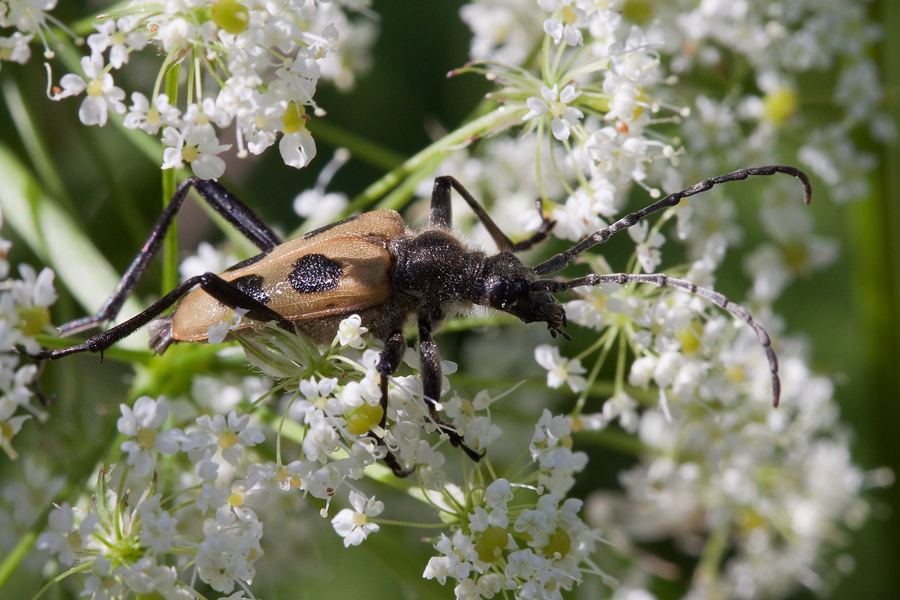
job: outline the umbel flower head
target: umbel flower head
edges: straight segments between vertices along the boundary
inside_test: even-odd
[[[81,61],[82,73],[63,75],[60,90],[50,95],[54,100],[85,95],[78,115],[85,125],[106,125],[109,112],[126,113],[125,126],[156,135],[161,130],[165,149],[162,169],[189,167],[196,176],[206,179],[220,178],[226,166],[221,154],[234,147],[239,157],[261,153],[280,137],[279,148],[285,164],[302,169],[316,156],[316,145],[306,125],[310,118],[306,110],[322,115],[313,98],[320,79],[333,80],[346,89],[354,81],[346,67],[366,61],[352,55],[366,53],[366,45],[339,44],[340,35],[370,40],[372,24],[366,17],[350,20],[347,7],[336,3],[294,2],[263,4],[233,0],[216,0],[212,2],[165,2],[158,4],[137,3],[106,14],[87,41],[91,54]],[[124,103],[126,93],[113,77],[127,79],[130,55],[148,48],[162,53],[165,58],[153,88],[132,92],[130,109]],[[187,89],[194,92],[186,98],[172,96],[161,88],[166,77],[177,76],[179,69],[187,72]],[[233,129],[233,143],[221,143],[226,129]],[[17,49],[22,40],[9,40]],[[17,50],[16,60],[27,59]]]

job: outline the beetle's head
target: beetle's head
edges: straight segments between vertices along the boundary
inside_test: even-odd
[[[503,252],[486,259],[482,273],[479,304],[487,306],[513,315],[525,322],[545,322],[554,338],[558,333],[569,338],[561,329],[566,326],[566,314],[563,307],[549,291],[535,289],[534,282],[538,279],[533,270],[524,265],[511,253]]]

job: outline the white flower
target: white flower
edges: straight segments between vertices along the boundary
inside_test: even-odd
[[[567,383],[573,392],[580,392],[586,388],[587,382],[581,375],[587,372],[578,359],[566,359],[561,356],[558,348],[545,343],[535,348],[535,358],[539,365],[548,370],[547,385],[552,388],[558,388]]]
[[[434,565],[431,558],[424,574],[428,578],[436,578],[440,580],[441,576],[449,575],[458,580],[466,578],[474,569],[473,561],[478,560],[478,554],[474,546],[474,541],[472,537],[464,533],[460,528],[454,532],[452,539],[442,532],[441,539],[433,546],[448,559],[444,561],[435,561]]]
[[[617,419],[624,430],[630,433],[635,433],[640,425],[640,415],[637,410],[639,404],[625,392],[619,392],[610,398],[604,403],[602,412],[603,422],[603,426]]]
[[[430,579],[436,579],[440,585],[444,585],[448,576],[453,577],[453,572],[451,567],[454,563],[449,556],[437,556],[430,558],[423,573],[423,578]]]
[[[123,595],[122,583],[111,574],[111,569],[112,565],[111,560],[101,556],[93,560],[91,575],[85,580],[83,596],[88,597],[92,600],[115,600]]]
[[[232,525],[223,525],[212,519],[206,519],[203,524],[203,532],[205,536],[197,548],[196,555],[197,572],[200,578],[217,591],[230,594],[237,580],[248,582],[255,576],[254,562],[264,554],[259,541],[262,536],[262,525],[256,522],[235,521]]]
[[[551,130],[555,138],[561,141],[569,138],[571,128],[579,124],[584,115],[579,109],[567,105],[572,102],[581,94],[572,84],[566,85],[560,93],[558,89],[558,84],[554,84],[553,88],[542,86],[540,91],[542,98],[531,97],[526,100],[526,104],[530,110],[527,114],[523,116],[522,120],[529,120],[543,117],[549,113],[552,117]]]
[[[228,499],[228,492],[218,487],[209,481],[214,478],[206,477],[200,487],[200,493],[194,500],[193,504],[201,513],[205,513],[211,509],[217,509],[224,505]]]
[[[544,409],[538,423],[535,427],[535,433],[532,440],[532,444],[548,448],[556,446],[571,435],[571,429],[572,425],[571,418],[563,415],[558,415],[554,416],[548,409]]]
[[[307,219],[305,227],[318,224],[327,224],[333,222],[349,203],[346,194],[337,192],[325,193],[316,187],[304,191],[297,195],[293,203],[293,209],[298,215]]]
[[[171,105],[167,94],[159,94],[155,99],[151,108],[148,98],[139,92],[133,92],[132,97],[132,106],[124,120],[125,127],[131,129],[139,128],[149,134],[154,135],[164,126],[177,126],[181,114],[179,109]]]
[[[61,80],[63,91],[51,97],[56,100],[71,96],[79,95],[82,91],[86,91],[87,95],[79,110],[79,119],[86,125],[95,125],[104,126],[107,121],[109,109],[121,114],[126,112],[126,108],[122,101],[125,97],[125,92],[114,85],[113,77],[105,68],[102,54],[92,54],[81,59],[81,65],[87,80],[73,74],[67,74]]]
[[[108,49],[110,50],[109,61],[114,68],[118,69],[128,62],[129,54],[129,48],[140,51],[147,43],[147,38],[143,28],[135,28],[141,20],[137,17],[123,17],[116,20],[111,19],[99,24],[95,24],[98,33],[88,36],[87,43],[91,47],[92,53],[101,54]]]
[[[563,38],[569,46],[583,45],[583,35],[579,28],[586,26],[586,13],[574,5],[574,0],[538,0],[538,4],[545,10],[554,13],[560,11],[560,18],[549,18],[544,21],[543,30],[552,37],[557,45]]]
[[[141,524],[140,542],[142,546],[149,548],[156,552],[167,552],[176,544],[178,534],[177,529],[179,522],[166,510],[160,506],[161,494],[156,494],[139,502],[137,509]]]
[[[128,58],[128,54],[127,49],[124,44],[124,39],[113,41],[113,37],[116,32],[116,22],[110,19],[105,22],[93,25],[98,32],[88,36],[87,42],[90,47],[93,54],[102,54],[107,48],[111,48],[110,53],[110,64],[117,69],[127,62]]]
[[[248,311],[247,309],[238,308],[226,310],[223,320],[213,324],[208,328],[207,339],[210,344],[218,344],[223,342],[230,331],[237,328],[241,325],[244,316]]]
[[[525,533],[539,544],[541,540],[546,540],[548,534],[551,530],[553,523],[549,521],[543,511],[526,509],[520,512],[513,525],[513,529],[517,532],[521,533]]]
[[[552,219],[557,222],[553,233],[560,238],[575,241],[579,241],[587,235],[596,231],[605,226],[606,222],[597,215],[596,207],[590,192],[580,187],[570,194],[562,206],[557,205],[553,208]]]
[[[279,149],[282,157],[286,165],[296,168],[301,168],[307,165],[316,155],[316,148],[315,141],[309,131],[305,127],[298,131],[293,133],[284,133],[279,143]]]
[[[154,451],[170,454],[177,452],[183,437],[182,431],[176,429],[168,430],[158,434],[155,430],[164,423],[168,415],[168,404],[163,396],[155,400],[147,395],[136,399],[133,409],[124,404],[119,405],[123,416],[118,419],[117,425],[119,432],[132,438],[121,443],[121,451],[128,453],[127,463],[134,467],[137,474],[141,476],[148,475],[154,468]]]
[[[231,145],[220,145],[214,129],[210,123],[199,125],[187,125],[180,129],[170,126],[163,131],[162,141],[167,147],[163,152],[163,169],[174,168],[178,169],[183,167],[183,162],[188,162],[194,174],[201,179],[216,179],[224,173],[225,162],[216,155],[228,149]]]
[[[521,64],[528,55],[534,42],[534,36],[540,26],[542,15],[525,2],[473,2],[460,7],[460,17],[472,30],[473,35],[470,47],[470,57],[475,60],[489,59],[506,64]]]
[[[342,320],[339,326],[337,336],[338,342],[341,346],[350,347],[357,349],[361,349],[365,347],[365,342],[361,337],[368,332],[367,328],[361,326],[361,318],[355,314]]]
[[[170,19],[159,27],[156,37],[162,44],[165,51],[167,52],[173,49],[177,45],[185,43],[195,34],[195,29],[184,17],[177,17]]]
[[[485,490],[485,505],[491,509],[505,508],[508,503],[513,500],[513,494],[510,482],[506,479],[501,478],[492,482]]]
[[[627,79],[638,84],[651,83],[647,80],[659,66],[659,56],[651,48],[662,46],[662,41],[657,32],[651,30],[646,32],[637,26],[633,25],[624,44],[617,42],[613,43],[608,50],[610,61],[610,74]]]
[[[20,432],[25,422],[31,418],[31,415],[10,416],[16,411],[18,404],[5,397],[0,399],[0,447],[7,455],[10,459],[14,460],[18,458],[18,453],[12,445],[12,440],[14,436]]]
[[[369,522],[367,518],[376,516],[384,510],[384,504],[380,501],[376,501],[374,497],[368,499],[363,495],[352,490],[349,494],[349,500],[354,509],[342,509],[332,520],[332,524],[335,530],[344,540],[345,547],[359,545],[371,533],[377,532],[380,528],[377,524]]]
[[[48,307],[56,301],[57,297],[53,284],[55,276],[54,270],[44,267],[38,275],[32,266],[21,262],[18,267],[21,280],[14,281],[11,292],[13,299],[17,305],[27,307],[33,306],[40,307]]]
[[[21,64],[25,64],[31,56],[30,43],[33,39],[33,35],[24,35],[18,31],[8,37],[0,36],[0,61],[7,60]]]
[[[186,438],[182,444],[182,451],[187,452],[192,461],[198,462],[209,458],[209,455],[221,450],[221,455],[227,462],[236,467],[245,447],[252,447],[264,441],[265,437],[261,431],[249,425],[250,415],[238,416],[237,412],[233,410],[228,413],[227,419],[219,413],[213,416],[203,415],[196,420],[199,429],[186,432]]]
[[[334,414],[340,414],[343,408],[338,400],[332,396],[337,386],[337,378],[324,378],[317,380],[313,377],[299,382],[299,389],[304,398],[295,402],[291,409],[291,416],[301,414],[300,420],[307,423],[314,412]]]
[[[269,495],[269,485],[271,478],[267,470],[256,470],[246,478],[232,483],[225,503],[219,506],[216,512],[216,520],[223,525],[231,525],[237,520],[245,522],[260,522],[253,508],[263,506]]]
[[[157,594],[163,597],[175,597],[178,586],[176,569],[171,566],[159,565],[154,555],[142,557],[133,563],[120,566],[114,570],[114,574],[138,597],[153,594]]]
[[[36,547],[55,555],[60,562],[65,565],[73,565],[76,558],[76,553],[85,549],[92,533],[98,524],[98,517],[92,514],[84,516],[80,524],[76,527],[75,519],[76,515],[75,510],[65,501],[62,505],[56,507],[48,516],[48,523],[50,530],[41,534],[36,541]]]
[[[604,285],[595,287],[575,288],[575,290],[583,299],[568,302],[565,306],[569,322],[575,322],[598,331],[602,330],[606,324],[606,313],[608,297],[612,286]]]

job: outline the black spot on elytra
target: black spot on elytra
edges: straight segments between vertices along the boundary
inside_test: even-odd
[[[337,222],[329,224],[309,232],[303,235],[301,239],[309,239],[313,237],[331,229],[337,226],[356,220],[359,216],[352,216]]]
[[[267,304],[270,300],[268,294],[264,291],[262,286],[263,282],[263,277],[256,274],[249,274],[230,281],[234,286],[263,304]]]
[[[257,255],[244,260],[233,265],[227,268],[224,272],[229,272],[234,271],[253,264],[263,259],[269,254],[270,250],[269,251],[265,251]]]
[[[328,291],[334,289],[338,286],[342,271],[338,263],[322,254],[307,254],[298,259],[294,264],[294,270],[288,275],[288,280],[295,291],[299,293],[310,293]]]

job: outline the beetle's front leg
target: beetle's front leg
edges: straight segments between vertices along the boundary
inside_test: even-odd
[[[456,190],[467,203],[488,231],[501,252],[507,251],[513,253],[527,250],[547,238],[550,231],[555,226],[555,222],[548,219],[543,215],[542,203],[539,198],[536,203],[536,208],[542,220],[540,228],[528,239],[514,243],[500,229],[480,204],[464,186],[451,176],[440,176],[435,179],[432,196],[429,219],[429,226],[448,230],[452,229],[451,188]]]
[[[451,424],[443,420],[437,409],[441,391],[442,373],[438,351],[432,336],[432,322],[420,313],[418,321],[420,360],[420,371],[423,387],[423,395],[428,406],[431,420],[437,425],[440,430],[448,435],[453,446],[462,448],[471,459],[477,462],[484,456],[484,452],[480,453],[465,444],[462,437]]]

